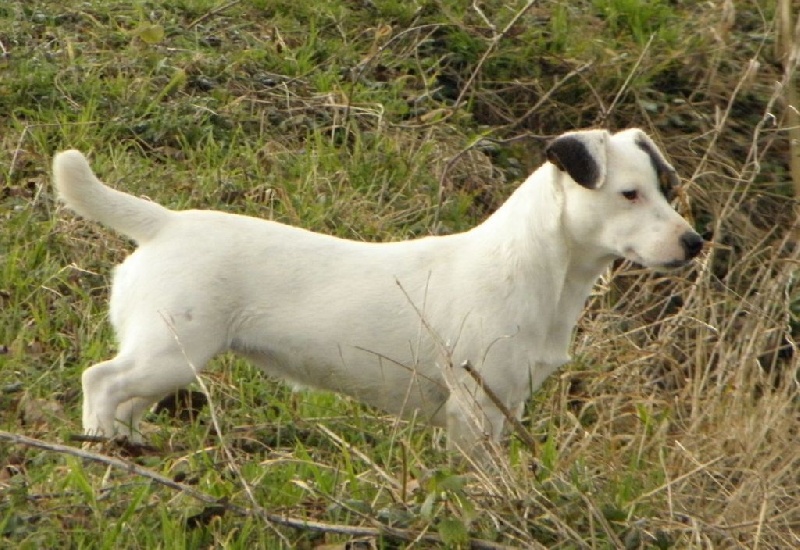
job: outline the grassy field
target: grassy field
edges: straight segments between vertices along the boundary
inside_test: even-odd
[[[800,548],[800,305],[798,224],[792,180],[785,90],[791,81],[778,52],[774,1],[567,0],[466,2],[455,0],[243,0],[87,1],[11,0],[0,5],[0,545],[31,548],[493,548]],[[55,150],[70,147],[88,152],[97,171],[107,182],[174,208],[209,208],[254,215],[358,240],[394,240],[466,230],[487,216],[542,159],[543,144],[555,134],[585,126],[644,127],[668,153],[685,183],[679,207],[712,244],[692,267],[669,273],[645,272],[630,264],[615,265],[599,284],[577,329],[573,358],[529,403],[523,423],[538,443],[535,453],[511,435],[492,475],[457,464],[444,451],[442,434],[327,393],[295,394],[232,356],[220,357],[202,378],[211,406],[166,408],[147,417],[148,448],[103,447],[85,451],[70,436],[80,433],[80,371],[112,354],[115,345],[107,319],[107,291],[112,267],[132,249],[129,241],[67,213],[54,199],[48,168]]]

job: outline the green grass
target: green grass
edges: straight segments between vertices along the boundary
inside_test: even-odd
[[[798,417],[798,295],[790,180],[783,127],[759,128],[780,75],[772,57],[771,8],[738,0],[735,26],[727,28],[712,4],[613,0],[536,2],[513,27],[506,28],[527,2],[433,2],[260,1],[62,2],[39,0],[0,4],[0,376],[0,430],[75,446],[69,436],[80,432],[80,373],[87,365],[111,356],[115,346],[106,311],[111,269],[132,250],[129,241],[65,212],[55,201],[48,172],[53,152],[70,147],[87,151],[98,174],[111,184],[175,208],[211,208],[268,218],[351,239],[382,241],[466,230],[487,216],[541,160],[547,137],[583,126],[644,127],[662,144],[688,184],[683,209],[716,244],[694,268],[669,274],[643,273],[629,266],[613,270],[589,304],[576,334],[575,360],[531,398],[524,423],[540,444],[534,457],[516,436],[505,441],[497,474],[478,473],[442,451],[442,434],[416,422],[400,421],[331,393],[294,393],[232,356],[219,357],[203,377],[219,422],[219,437],[207,408],[189,422],[164,413],[148,417],[147,438],[154,448],[128,460],[233,505],[296,518],[356,527],[392,526],[439,537],[439,543],[420,537],[416,547],[467,547],[472,538],[520,547],[577,548],[794,547],[800,536]],[[135,473],[66,454],[0,443],[0,544],[21,548],[343,547],[353,536],[273,525],[256,515],[211,514],[201,501]],[[737,89],[753,56],[761,62],[759,72]],[[375,541],[381,549],[408,545],[386,534]],[[109,446],[100,451],[115,456],[126,452]],[[744,163],[751,151],[759,163]]]

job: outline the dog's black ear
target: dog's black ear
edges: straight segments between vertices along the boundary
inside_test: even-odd
[[[680,180],[674,167],[669,163],[656,145],[648,135],[640,130],[636,130],[637,134],[635,140],[636,145],[646,153],[647,153],[656,172],[660,189],[665,198],[670,201],[674,198],[680,184]]]
[[[545,151],[547,160],[560,170],[567,173],[575,182],[589,189],[597,189],[604,183],[606,175],[606,146],[609,133],[604,130],[589,130],[564,134],[549,143]]]

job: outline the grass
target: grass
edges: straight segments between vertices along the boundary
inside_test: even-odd
[[[4,442],[0,447],[0,546],[116,548],[252,547],[343,548],[348,541],[365,539],[378,547],[466,547],[479,541],[529,548],[788,548],[800,545],[798,352],[797,223],[779,95],[772,8],[755,0],[736,0],[732,23],[712,4],[615,0],[527,2],[269,1],[59,2],[40,0],[0,5],[0,376],[0,431],[65,444],[80,430],[80,372],[113,353],[114,341],[105,316],[110,268],[131,250],[130,242],[67,213],[54,201],[48,170],[53,151],[71,146],[90,152],[97,173],[113,184],[176,208],[213,208],[268,218],[354,239],[393,240],[465,230],[487,216],[541,160],[544,140],[563,131],[591,125],[644,127],[662,144],[687,183],[680,207],[714,244],[691,269],[656,274],[617,264],[600,283],[575,333],[574,360],[530,400],[524,424],[539,443],[535,457],[515,436],[506,440],[496,476],[456,464],[442,449],[441,433],[326,393],[295,394],[231,356],[220,357],[204,377],[219,426],[207,409],[149,416],[149,448],[131,457],[124,449],[105,447],[96,459],[118,456],[185,486],[180,490],[141,474],[66,452]],[[260,512],[324,523],[320,529],[279,526],[264,519]],[[221,511],[189,491],[224,500]],[[386,525],[412,534],[410,541],[386,531]],[[326,524],[363,529],[359,536]]]

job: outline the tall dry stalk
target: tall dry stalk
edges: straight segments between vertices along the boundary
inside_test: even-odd
[[[776,42],[776,55],[781,61],[787,76],[787,85],[784,90],[786,125],[789,131],[790,143],[790,157],[791,175],[794,186],[795,197],[800,198],[800,116],[797,86],[794,76],[798,60],[798,43],[800,43],[800,15],[792,26],[792,9],[791,0],[779,0],[778,8],[777,23],[778,40]]]

